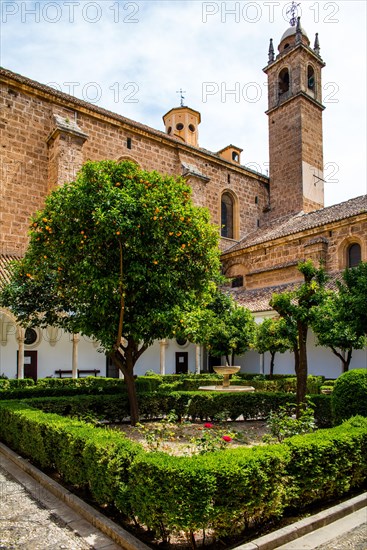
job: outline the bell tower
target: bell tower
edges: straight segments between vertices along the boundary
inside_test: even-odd
[[[310,46],[309,38],[300,23],[300,18],[292,17],[291,27],[287,29],[281,38],[278,48],[279,53],[275,56],[273,41],[270,40],[268,63],[264,70],[268,78],[268,101],[270,184],[270,210],[266,215],[266,220],[277,218],[303,211],[308,212],[323,208],[324,204],[322,113],[324,109],[322,102],[321,70],[325,65],[321,57],[318,35],[316,34],[313,50]]]

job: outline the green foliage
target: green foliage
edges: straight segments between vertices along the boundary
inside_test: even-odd
[[[40,379],[35,383],[32,379],[16,380],[0,380],[0,399],[11,399],[54,396],[65,396],[82,395],[86,394],[95,395],[101,394],[106,395],[124,393],[127,391],[125,381],[122,379],[95,377],[76,378],[75,379],[69,378],[62,379],[50,378]],[[136,384],[138,393],[155,391],[161,383],[158,379],[143,376],[136,379]]]
[[[161,422],[157,424],[153,427],[149,426],[139,423],[137,425],[138,431],[144,438],[147,444],[150,451],[157,451],[161,448],[162,443],[175,436],[174,426],[177,422],[178,418],[174,411],[170,411],[167,416],[160,421]]]
[[[287,469],[289,488],[287,492],[290,506],[299,509],[315,502],[337,497],[365,483],[367,478],[367,418],[359,417],[354,417],[337,428],[322,430],[302,436],[298,436],[285,440],[284,445],[290,453]]]
[[[130,441],[119,432],[94,427],[76,419],[65,418],[31,408],[27,403],[3,401],[0,405],[0,437],[15,450],[30,458],[43,467],[57,471],[65,481],[90,492],[91,497],[99,504],[115,506],[119,510],[155,531],[166,541],[172,533],[183,532],[193,540],[197,531],[210,529],[215,536],[229,536],[244,532],[246,528],[279,517],[288,508],[299,509],[320,500],[340,496],[351,489],[364,486],[367,474],[367,418],[356,417],[336,428],[287,439],[281,444],[248,448],[227,449],[224,455],[222,451],[210,452],[190,458],[170,456],[161,452],[145,453],[141,446]],[[103,401],[103,396],[86,396],[77,398],[82,401]],[[56,398],[47,400],[56,404]]]
[[[85,163],[75,182],[66,184],[51,193],[46,200],[45,208],[33,217],[30,232],[30,244],[24,259],[18,263],[11,283],[4,291],[1,302],[10,307],[19,320],[36,326],[58,325],[72,332],[81,332],[99,341],[104,349],[108,351],[114,348],[119,323],[122,294],[125,301],[123,337],[150,344],[154,339],[171,334],[172,308],[199,299],[219,270],[218,236],[215,228],[210,224],[208,210],[192,205],[190,188],[183,180],[139,170],[133,162],[102,161]],[[121,272],[120,260],[124,266]]]
[[[7,379],[6,377],[0,379],[0,398],[1,396],[1,392],[6,390],[11,391],[19,389],[33,387],[35,383],[33,379]]]
[[[191,188],[181,179],[140,170],[133,162],[102,161],[85,163],[75,181],[58,188],[47,197],[44,209],[33,216],[30,229],[30,243],[24,257],[14,265],[11,281],[0,294],[0,304],[9,308],[24,326],[58,326],[71,333],[80,333],[95,339],[127,378],[131,409],[131,422],[136,422],[138,415],[133,377],[134,364],[155,339],[172,336],[179,310],[200,307],[219,275],[218,230],[210,223],[208,210],[194,205],[191,199]]]
[[[364,349],[367,345],[367,337],[358,330],[356,324],[351,322],[349,317],[345,311],[345,304],[344,295],[334,292],[329,292],[321,305],[314,310],[312,321],[312,329],[317,336],[318,344],[322,346],[329,347],[332,351],[342,362],[344,366],[344,372],[348,370],[352,355],[353,349]]]
[[[345,321],[351,326],[354,333],[360,335],[367,335],[367,310],[366,306],[367,286],[367,262],[361,262],[358,266],[345,270],[343,274],[343,281],[338,283],[339,296],[345,316]]]
[[[295,369],[297,377],[297,415],[299,414],[303,403],[305,403],[307,376],[308,367],[307,362],[307,338],[308,330],[314,318],[315,312],[325,299],[326,294],[325,287],[327,277],[324,269],[315,267],[310,259],[298,265],[298,269],[304,278],[304,282],[297,288],[293,291],[280,294],[274,294],[270,302],[271,307],[277,311],[280,316],[286,320],[288,326],[293,326],[297,333],[297,341],[294,348],[295,360]]]
[[[225,357],[228,364],[233,364],[234,357],[242,355],[249,349],[253,341],[255,330],[255,322],[251,313],[249,310],[237,305],[233,298],[225,294],[219,290],[215,290],[210,298],[208,294],[208,302],[205,307],[190,310],[182,315],[178,329],[178,333],[193,342],[204,344],[212,356],[217,357]]]
[[[308,433],[314,431],[316,427],[313,407],[309,404],[303,408],[298,418],[296,418],[294,404],[287,404],[287,406],[282,406],[276,411],[271,411],[267,420],[268,427],[270,428],[270,438],[265,435],[264,440],[271,442],[271,438],[278,442],[282,442],[285,439],[297,435]]]
[[[201,435],[191,439],[191,443],[194,444],[194,454],[202,455],[207,453],[227,449],[230,442],[239,437],[236,431],[225,427],[226,423],[224,421],[223,425],[215,426],[210,423],[205,423],[202,429]]]
[[[367,369],[354,369],[343,374],[336,380],[331,398],[335,425],[339,424],[353,416],[360,415],[367,417]]]
[[[118,499],[120,509],[126,513],[129,511],[128,497],[125,489],[129,478],[129,467],[136,456],[143,451],[141,446],[112,431],[94,427],[76,419],[64,418],[55,414],[47,414],[24,403],[13,401],[0,403],[0,436],[2,440],[16,450],[32,460],[43,468],[51,468],[57,471],[65,481],[85,490],[89,490],[92,497],[101,505],[112,504]]]
[[[269,318],[264,320],[263,322],[256,326],[256,335],[254,344],[254,348],[260,353],[270,352],[273,357],[277,353],[284,353],[287,351],[294,349],[297,339],[297,333],[295,325],[293,323],[289,323],[287,319],[281,317],[279,318]]]
[[[295,396],[288,393],[273,392],[261,393],[228,393],[222,394],[211,392],[150,392],[139,394],[139,405],[142,417],[149,419],[169,416],[173,410],[179,419],[187,418],[203,420],[219,420],[228,419],[235,420],[242,414],[245,420],[256,419],[266,419],[272,411],[276,411],[290,403],[295,403]],[[31,399],[27,399],[27,403],[46,412],[51,412],[83,419],[94,417],[98,419],[113,422],[120,422],[128,417],[128,400],[125,392],[113,395],[78,395],[71,397],[47,397]],[[312,395],[312,401],[315,406],[315,417],[318,427],[328,427],[332,425],[331,404],[331,398],[327,395]]]
[[[238,373],[231,376],[231,383],[240,386],[251,386],[260,391],[281,392],[295,392],[297,383],[295,376],[287,375],[279,375],[267,376],[255,374]],[[217,385],[222,384],[223,376],[212,373],[206,374],[180,375],[167,375],[163,376],[157,375],[154,378],[162,381],[159,387],[159,391],[193,391],[198,390],[200,386]],[[307,393],[314,394],[318,393],[323,380],[322,376],[309,375],[307,379]]]

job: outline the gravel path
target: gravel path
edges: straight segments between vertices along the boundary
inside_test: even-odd
[[[342,536],[336,538],[329,542],[317,547],[315,550],[367,550],[367,517],[366,519],[366,523],[355,528],[346,534]]]
[[[0,550],[62,550],[88,550],[92,548],[76,534],[64,523],[30,495],[22,485],[17,482],[0,466]]]

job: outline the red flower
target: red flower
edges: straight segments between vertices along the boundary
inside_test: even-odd
[[[204,428],[209,428],[207,429],[213,428],[213,424],[209,423],[205,423],[204,426]]]
[[[225,436],[227,435],[223,436],[222,435],[222,440],[224,440],[226,442],[231,442],[232,440],[233,439],[229,436]]]

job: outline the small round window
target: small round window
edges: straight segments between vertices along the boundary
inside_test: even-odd
[[[178,123],[176,126],[176,129],[179,131],[183,130],[184,126],[182,123]]]
[[[192,124],[190,124],[189,126],[189,130],[192,132],[195,132],[195,126]]]
[[[36,331],[32,328],[27,328],[25,332],[25,336],[24,341],[25,345],[32,345],[35,343],[36,343],[38,336]]]
[[[179,346],[184,346],[187,342],[187,340],[183,338],[177,338],[176,341]]]

